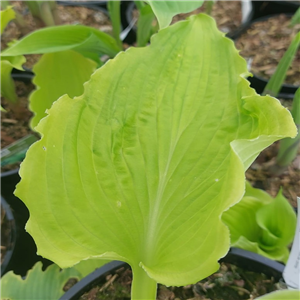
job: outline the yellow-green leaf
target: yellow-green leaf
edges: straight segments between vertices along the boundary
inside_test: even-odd
[[[151,46],[143,48],[131,48],[119,54],[94,73],[85,87],[84,95],[72,99],[65,95],[53,104],[47,117],[40,122],[37,128],[43,138],[30,148],[20,170],[22,179],[17,187],[16,195],[24,201],[31,213],[26,228],[34,238],[40,254],[54,261],[64,268],[88,257],[123,260],[129,263],[133,270],[132,299],[155,299],[156,281],[168,285],[183,285],[195,282],[209,275],[218,269],[218,260],[226,254],[229,248],[229,231],[221,220],[222,213],[241,199],[244,192],[244,171],[260,152],[277,139],[296,135],[296,128],[290,114],[275,98],[258,96],[244,77],[248,75],[246,61],[239,55],[232,42],[217,30],[214,20],[208,16],[201,14],[162,30],[152,38]]]

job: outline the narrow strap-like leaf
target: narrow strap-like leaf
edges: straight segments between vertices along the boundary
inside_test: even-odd
[[[120,5],[120,1],[108,1],[107,4],[108,9],[109,13],[113,28],[113,31],[114,37],[121,50],[122,48],[122,42],[120,38],[121,26],[121,22]]]
[[[79,25],[64,25],[62,26],[57,26],[44,28],[33,32],[14,44],[9,48],[2,52],[0,56],[11,56],[29,54],[42,54],[74,49],[72,50],[81,51],[92,52],[100,54],[106,54],[113,57],[121,50],[112,37],[105,33],[93,28]]]
[[[270,95],[276,97],[278,94],[285,79],[287,71],[290,66],[299,47],[300,43],[300,31],[294,38],[291,43],[289,47],[282,58],[281,59],[277,67],[275,72],[270,79],[263,92],[263,95],[269,94]]]

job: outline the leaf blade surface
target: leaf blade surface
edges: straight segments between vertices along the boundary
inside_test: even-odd
[[[28,206],[32,214],[26,228],[35,238],[40,253],[54,260],[64,268],[84,258],[92,256],[127,261],[135,269],[142,266],[151,278],[168,285],[182,285],[196,281],[210,274],[218,268],[217,260],[227,253],[229,245],[229,235],[227,229],[220,220],[222,212],[241,198],[244,190],[244,170],[261,150],[278,138],[296,135],[296,130],[289,113],[273,97],[259,97],[240,74],[247,74],[246,62],[239,56],[232,42],[217,30],[213,20],[205,15],[199,15],[161,31],[151,39],[151,47],[130,49],[110,61],[92,75],[83,95],[74,99],[64,96],[52,106],[48,116],[39,123],[38,130],[44,134],[42,140],[32,146],[21,169],[22,180],[17,189],[17,194]],[[45,211],[41,214],[36,198],[40,198]],[[44,170],[39,176],[34,170],[38,166]],[[41,187],[34,192],[29,188],[32,184]],[[286,125],[279,124],[279,118]]]
[[[44,54],[37,64],[34,66],[33,71],[36,74],[33,81],[37,88],[30,96],[29,100],[30,102],[30,110],[34,113],[34,117],[31,120],[31,127],[34,128],[42,118],[46,116],[46,112],[51,106],[53,102],[66,93],[71,97],[80,96],[83,92],[83,85],[90,77],[90,76],[96,68],[96,63],[71,50],[66,51]]]

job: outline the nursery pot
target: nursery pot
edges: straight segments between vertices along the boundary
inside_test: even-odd
[[[17,274],[25,276],[27,272],[41,257],[36,254],[37,251],[36,246],[32,238],[25,230],[25,225],[29,217],[29,213],[27,208],[23,202],[14,195],[14,191],[17,184],[20,180],[19,171],[18,167],[1,173],[1,199],[6,205],[4,209],[12,212],[9,216],[13,218],[15,243],[10,260],[6,267],[1,269],[1,275],[10,270],[12,270]],[[33,135],[28,136],[20,139],[1,150],[1,166],[6,166],[12,164],[21,162],[30,144],[39,139]],[[15,81],[20,81],[26,84],[30,84],[34,75],[31,71],[23,71],[13,70],[12,77]]]
[[[250,70],[250,71],[253,75],[253,77],[249,77],[247,78],[251,85],[256,91],[259,95],[262,93],[269,80],[264,78]],[[293,98],[296,91],[299,87],[299,86],[286,83],[283,83],[279,92],[279,93],[278,97],[287,98]],[[278,14],[276,15],[270,15],[253,20],[253,21],[243,28],[235,38],[234,40],[237,41],[243,34],[247,32],[247,30],[251,28],[252,25],[256,23],[265,21],[272,17],[276,17],[279,16]],[[286,16],[290,17],[293,15],[291,14],[285,14]]]
[[[102,8],[106,9],[107,7],[107,1],[98,1],[94,0],[96,1],[85,1],[81,2],[71,1],[57,1],[57,4],[64,5],[81,6],[89,7],[90,6],[95,7]]]
[[[15,214],[21,212],[22,218],[25,218],[25,223],[29,216],[28,211],[24,204],[20,200],[16,201],[13,193],[16,185],[19,181],[20,177],[18,173],[19,169],[15,168],[1,173],[1,194],[12,208]],[[15,163],[20,163],[24,157],[27,150],[32,143],[38,139],[35,135],[31,134],[20,139],[16,141],[10,145],[1,149],[1,167]],[[34,76],[33,72],[29,70],[24,71],[20,71],[16,69],[13,69],[11,76],[14,81],[19,81],[24,83],[27,85],[31,83]]]
[[[76,6],[80,7],[80,6],[96,10],[100,10],[101,11],[107,15],[108,14],[107,7],[107,1],[85,1],[81,2],[77,1],[57,1],[57,4],[65,6]]]
[[[284,265],[261,256],[255,253],[240,249],[236,248],[231,248],[227,255],[219,261],[234,264],[246,270],[264,274],[274,278],[277,281],[282,278],[282,273],[284,269]],[[105,278],[110,274],[119,269],[123,267],[129,267],[126,263],[118,261],[113,261],[96,270],[80,281],[76,284],[63,295],[59,300],[78,300],[81,295],[88,291],[96,285],[100,283],[106,282]]]
[[[27,208],[24,203],[13,194],[16,185],[20,179],[18,172],[18,169],[10,171],[1,174],[1,203],[4,203],[4,209],[8,212],[11,219],[13,234],[13,246],[11,247],[10,258],[5,256],[7,260],[6,266],[2,265],[1,271],[1,275],[11,270],[24,277],[29,269],[30,270],[37,261],[42,261],[46,265],[53,263],[36,255],[37,249],[34,240],[25,230],[25,225],[29,217],[29,213]]]
[[[34,76],[34,73],[29,69],[25,68],[24,67],[25,71],[22,71],[15,69],[12,70],[12,75],[11,73],[12,78],[16,81],[20,81],[26,84],[30,84],[31,83]]]
[[[10,207],[6,201],[2,196],[1,198],[1,246],[5,247],[5,252],[1,258],[1,275],[2,277],[5,273],[14,268],[13,264],[14,260],[13,258],[15,249],[16,248],[17,232],[16,224],[14,216]],[[2,218],[3,215],[3,220]]]
[[[17,184],[20,180],[19,172],[18,174],[19,169],[15,169],[13,170],[1,173],[1,195],[5,200],[7,203],[11,208],[15,216],[18,220],[19,224],[23,226],[27,221],[29,217],[29,213],[27,208],[24,203],[13,194],[14,191]]]
[[[283,13],[287,13],[294,14],[296,11],[300,6],[299,2],[295,1],[252,1],[253,9],[253,18],[255,19],[266,16],[271,15]]]

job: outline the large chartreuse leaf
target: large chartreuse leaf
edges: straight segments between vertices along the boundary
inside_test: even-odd
[[[258,297],[257,300],[299,300],[300,298],[300,291],[298,290],[279,290],[265,295],[261,297]]]
[[[247,182],[245,194],[241,201],[232,207],[222,215],[222,219],[229,228],[230,232],[232,246],[258,253],[271,259],[286,262],[289,256],[288,246],[292,241],[296,226],[296,214],[286,198],[283,196],[281,190],[274,199],[267,193],[261,190],[253,188]]]
[[[162,0],[148,0],[145,2],[148,2],[152,8],[152,9],[158,20],[159,25],[161,29],[167,27],[171,22],[173,17],[178,14],[191,12],[199,7],[203,4],[203,0],[188,1],[186,0],[173,1],[167,0],[166,1]]]
[[[239,200],[244,192],[244,171],[263,148],[279,138],[296,135],[296,129],[290,114],[274,97],[257,95],[244,77],[248,75],[246,62],[239,55],[232,42],[217,30],[214,20],[207,15],[198,15],[162,30],[152,38],[151,46],[143,48],[131,48],[119,54],[94,73],[86,85],[84,94],[74,99],[64,96],[54,103],[48,116],[39,123],[37,130],[42,133],[42,139],[30,148],[20,170],[22,179],[15,193],[26,203],[31,213],[26,228],[34,238],[38,248],[38,253],[54,261],[63,267],[68,267],[87,257],[99,257],[126,261],[132,266],[134,275],[133,286],[133,299],[150,299],[155,297],[156,282],[172,285],[182,285],[196,281],[210,274],[218,268],[218,259],[227,253],[229,246],[229,231],[221,220],[221,213]]]
[[[99,54],[106,54],[113,57],[121,50],[116,43],[116,41],[109,35],[94,28],[78,25],[63,25],[61,26],[47,27],[33,32],[14,44],[9,48],[2,52],[0,56],[12,56],[28,54],[39,54],[50,53],[67,50],[74,50],[92,58],[94,53]]]
[[[33,71],[36,75],[33,81],[37,88],[31,95],[29,100],[30,102],[30,108],[34,115],[31,121],[31,126],[35,127],[38,123],[46,114],[46,110],[51,107],[52,103],[64,94],[68,94],[71,98],[82,94],[84,90],[83,85],[90,77],[96,68],[96,63],[76,52],[71,50],[59,52],[44,54],[37,64],[34,66]]]

